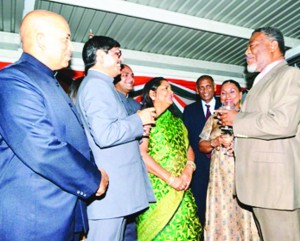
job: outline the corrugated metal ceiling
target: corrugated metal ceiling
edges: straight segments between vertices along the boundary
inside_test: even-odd
[[[42,0],[0,0],[1,13],[0,24],[0,32],[18,33],[20,24],[23,14],[33,9],[47,9],[63,15],[69,22],[72,34],[72,41],[83,44],[88,38],[88,33],[91,28],[96,35],[105,35],[113,37],[121,43],[123,49],[130,51],[136,51],[159,56],[167,56],[176,57],[180,60],[184,59],[202,61],[213,64],[212,69],[208,69],[208,73],[214,71],[218,74],[224,74],[230,76],[237,76],[236,69],[230,74],[230,67],[243,67],[245,63],[244,53],[248,40],[253,29],[268,25],[276,27],[282,31],[286,38],[287,49],[297,49],[300,45],[300,1],[283,1],[223,0],[204,1],[196,0],[110,0],[95,1],[87,0],[61,0],[54,1]],[[198,20],[209,20],[213,21],[210,29],[205,29]],[[175,13],[174,17],[164,20],[164,14],[168,15]],[[132,14],[132,8],[146,12]],[[180,68],[180,61],[176,63],[165,63]],[[223,64],[230,66],[227,70],[217,67]],[[299,64],[298,58],[290,60],[295,64]],[[103,6],[110,5],[108,10]],[[9,45],[6,41],[2,46]],[[291,56],[298,56],[294,52]],[[204,67],[199,66],[203,72]],[[158,13],[157,10],[165,10]],[[150,18],[153,13],[153,19]]]

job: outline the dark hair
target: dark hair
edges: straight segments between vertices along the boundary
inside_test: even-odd
[[[241,86],[240,85],[237,81],[231,79],[223,81],[222,85],[221,83],[221,89],[225,84],[230,83],[234,84],[238,89],[240,93],[242,90]]]
[[[120,74],[115,77],[114,78],[113,84],[115,85],[119,82],[121,81],[121,74]],[[121,64],[120,72],[121,71],[127,66],[128,68],[129,66],[125,64]]]
[[[150,79],[145,85],[142,92],[142,104],[141,109],[149,108],[150,107],[154,107],[153,102],[150,96],[150,90],[154,91],[161,85],[162,81],[168,81],[168,80],[162,77],[157,77]],[[174,105],[175,104],[172,104],[166,109],[169,110],[175,118],[180,116],[180,113],[176,113],[179,112],[175,110]]]
[[[142,109],[150,107],[154,107],[153,102],[150,96],[150,90],[154,91],[161,85],[162,81],[167,81],[165,78],[161,77],[155,77],[148,81],[145,85],[142,92]]]
[[[261,28],[255,29],[252,34],[252,35],[257,32],[263,33],[264,34],[271,40],[277,41],[278,43],[279,49],[280,51],[284,56],[285,52],[285,47],[284,38],[282,33],[279,29],[272,27],[263,27]]]
[[[203,80],[203,79],[207,79],[211,80],[212,83],[214,83],[214,80],[211,76],[207,75],[203,75],[201,76],[197,79],[196,84],[198,87],[199,82]]]
[[[84,45],[82,53],[82,57],[85,65],[85,74],[87,74],[88,69],[94,65],[96,64],[96,54],[97,50],[102,49],[105,51],[107,51],[115,47],[120,47],[120,43],[115,40],[109,37],[105,36],[94,36],[88,40]]]
[[[75,105],[76,102],[78,90],[82,81],[84,78],[84,76],[78,78],[74,80],[73,80],[69,88],[69,95]]]

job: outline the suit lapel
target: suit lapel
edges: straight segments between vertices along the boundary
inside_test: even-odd
[[[278,64],[274,67],[267,73],[265,75],[262,79],[260,79],[258,83],[253,86],[252,87],[247,94],[244,102],[242,106],[242,111],[245,111],[247,107],[247,104],[250,103],[250,105],[253,105],[253,103],[257,103],[258,97],[260,97],[267,90],[270,85],[269,82],[271,81],[275,81],[278,79],[276,78],[278,71],[284,66],[288,64],[286,63],[288,62],[284,61]]]

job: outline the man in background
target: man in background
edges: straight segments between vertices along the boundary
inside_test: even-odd
[[[120,97],[125,107],[128,114],[129,115],[136,113],[140,108],[141,106],[142,105],[128,95],[133,90],[134,86],[134,74],[132,70],[129,66],[125,64],[121,64],[121,74],[120,74],[115,77],[113,82],[117,91],[118,91]]]
[[[125,64],[121,64],[121,73],[115,77],[113,82],[123,104],[126,110],[128,115],[134,114],[141,108],[141,104],[129,96],[129,93],[133,90],[134,86],[134,74],[132,70],[129,66]],[[136,215],[132,215],[127,217],[127,220],[125,228],[124,241],[133,241],[137,240],[136,224],[135,221]]]
[[[183,120],[188,130],[190,143],[195,154],[195,162],[197,167],[192,179],[191,186],[198,208],[198,216],[202,225],[206,224],[205,223],[206,195],[209,177],[210,163],[210,156],[203,153],[199,151],[199,134],[201,133],[206,121],[211,114],[213,114],[215,109],[219,108],[221,104],[219,98],[214,97],[215,89],[215,85],[214,80],[211,76],[207,75],[202,75],[197,79],[196,84],[196,92],[199,98],[195,102],[191,104],[186,106],[183,113]]]
[[[59,241],[72,240],[79,240],[79,233],[87,230],[86,205],[81,200],[95,196],[101,196],[105,191],[108,181],[106,173],[102,170],[102,175],[93,161],[90,160],[90,151],[84,131],[75,108],[55,77],[55,71],[68,66],[73,48],[70,38],[71,33],[67,21],[61,16],[52,12],[41,10],[35,10],[26,15],[21,24],[20,31],[23,53],[18,61],[0,71],[0,190],[1,194],[0,203],[0,239],[4,241],[19,240],[55,240]]]

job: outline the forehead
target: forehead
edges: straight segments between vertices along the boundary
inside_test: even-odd
[[[229,82],[225,84],[221,87],[221,91],[224,91],[233,89],[238,90],[237,86],[234,84]]]
[[[166,80],[162,80],[160,86],[170,86],[169,82]]]
[[[120,48],[118,47],[112,47],[112,48],[108,50],[112,51],[120,51]]]
[[[263,33],[261,32],[257,32],[253,34],[250,39],[249,43],[256,42],[262,42],[268,40],[268,37]]]
[[[130,67],[126,66],[122,69],[122,73],[125,72],[132,72],[132,69]]]
[[[202,79],[198,82],[198,86],[213,85],[213,81],[212,83],[211,79],[205,78],[206,79]]]

